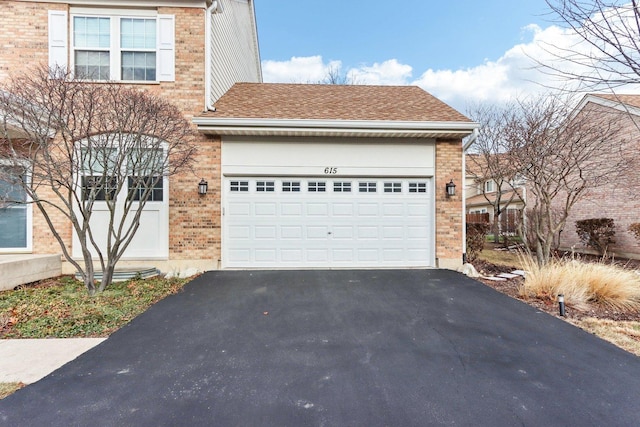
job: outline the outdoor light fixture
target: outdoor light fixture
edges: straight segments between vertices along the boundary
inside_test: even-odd
[[[455,195],[455,191],[456,185],[454,184],[452,178],[449,183],[446,184],[446,194],[449,198],[450,197]]]
[[[204,195],[207,193],[208,189],[208,182],[203,179],[202,178],[198,185],[198,191],[200,195]]]
[[[566,314],[565,309],[564,294],[559,294],[558,297],[559,308],[559,312],[560,316],[565,317]]]

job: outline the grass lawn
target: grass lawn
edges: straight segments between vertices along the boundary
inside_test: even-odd
[[[190,279],[166,279],[158,277],[144,280],[140,279],[114,283],[102,293],[91,297],[82,283],[68,276],[63,276],[20,287],[14,290],[0,292],[0,339],[15,338],[37,338],[106,337],[146,310],[152,305],[167,296],[179,292]],[[22,383],[0,383],[0,399],[5,397],[24,386]]]

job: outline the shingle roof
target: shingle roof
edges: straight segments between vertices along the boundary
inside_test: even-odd
[[[199,117],[313,120],[399,121],[418,122],[453,122],[472,123],[472,121],[448,105],[416,86],[379,86],[300,84],[244,83],[237,83],[215,103],[216,111],[204,113]]]

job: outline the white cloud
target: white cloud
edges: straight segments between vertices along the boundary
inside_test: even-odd
[[[358,68],[353,68],[348,71],[348,77],[358,84],[383,85],[406,85],[412,75],[412,66],[400,63],[395,59],[391,59],[380,63],[375,63],[371,66],[364,65]]]
[[[589,47],[571,30],[553,26],[542,28],[536,25],[529,25],[523,29],[524,42],[512,47],[496,60],[486,60],[481,64],[465,69],[454,70],[444,69],[429,69],[414,78],[412,67],[392,59],[371,65],[363,65],[346,70],[345,74],[358,84],[393,85],[417,85],[463,112],[471,105],[480,102],[503,102],[514,98],[542,92],[551,88],[566,87],[576,82],[568,82],[560,78],[548,68],[540,68],[541,64],[580,74],[589,73],[594,69],[578,65],[569,61],[562,61],[557,58],[567,52],[589,52]],[[318,82],[324,79],[330,70],[341,70],[341,61],[331,61],[326,64],[321,56],[294,57],[287,61],[263,61],[264,81],[269,82]]]
[[[341,67],[341,61],[329,61],[326,65],[320,55],[308,57],[293,57],[286,61],[282,61],[266,60],[262,61],[263,80],[266,82],[277,83],[316,83],[321,81],[325,78],[331,70],[339,70]]]

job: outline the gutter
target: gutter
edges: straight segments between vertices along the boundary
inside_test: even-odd
[[[192,122],[201,128],[232,129],[255,129],[266,128],[299,129],[365,129],[369,130],[380,129],[433,131],[442,131],[467,135],[473,134],[480,124],[473,122],[440,122],[406,121],[368,120],[335,120],[301,119],[274,119],[195,117]]]
[[[213,0],[207,8],[205,14],[205,111],[215,111],[211,97],[211,89],[212,85],[211,78],[211,70],[212,68],[211,63],[212,59],[211,55],[212,41],[212,15],[215,13],[222,13],[222,5],[217,0]]]

